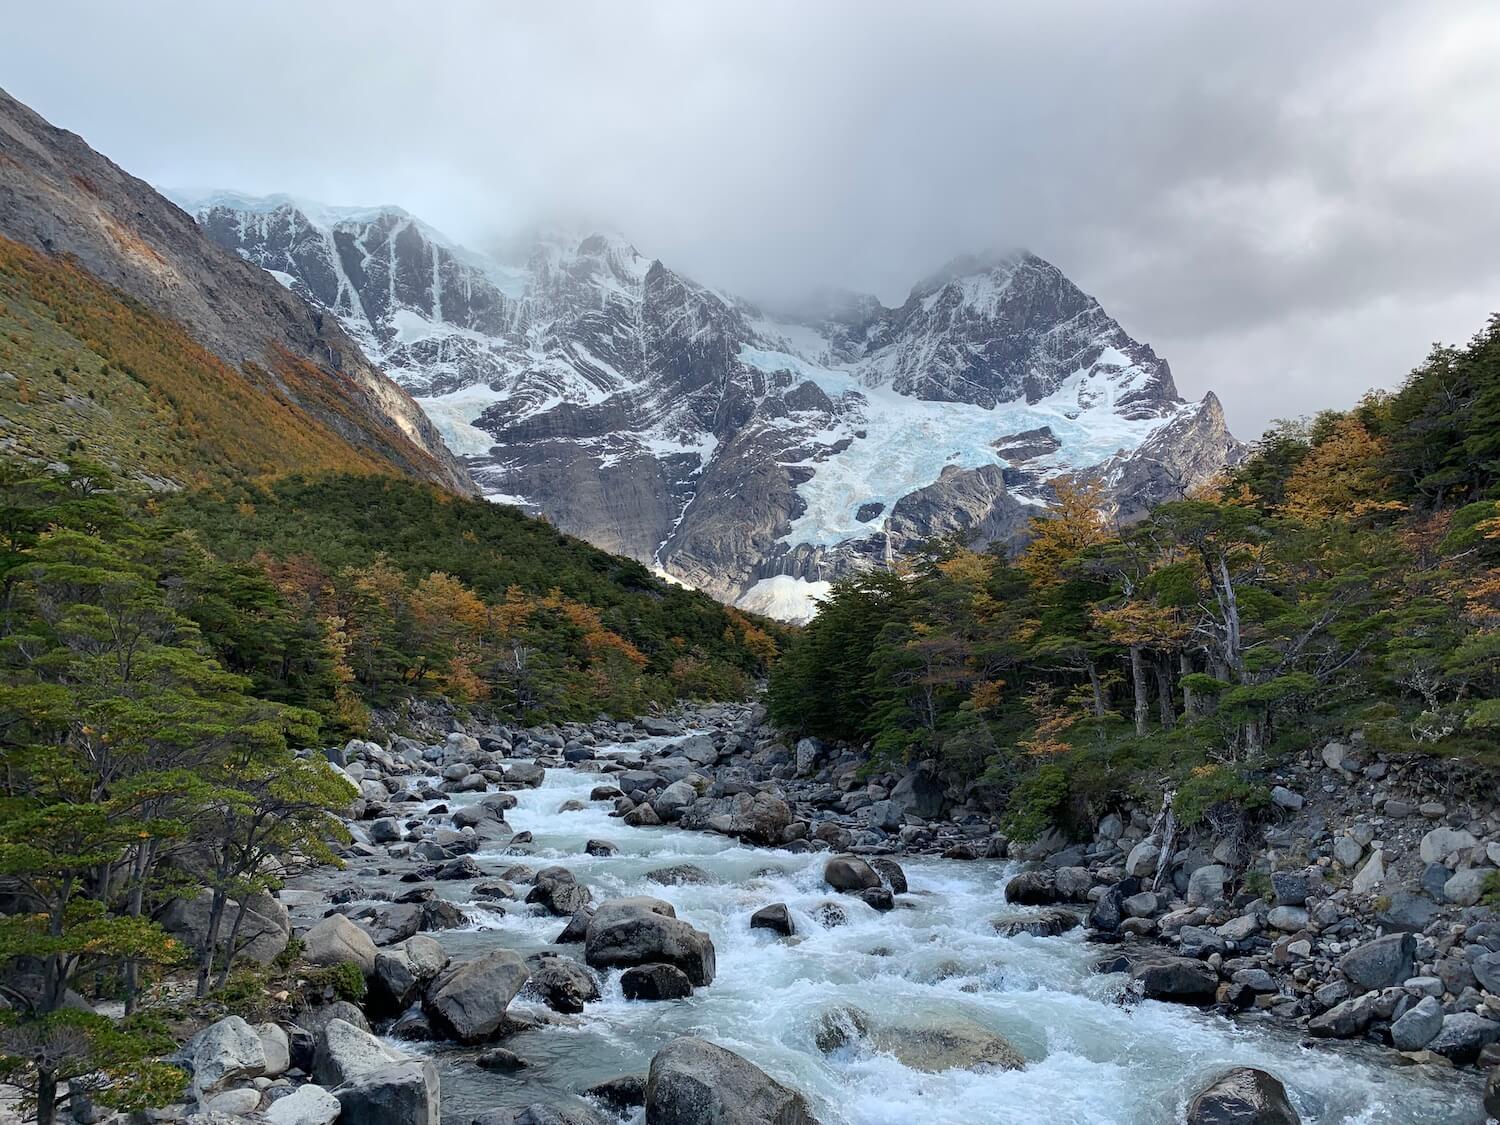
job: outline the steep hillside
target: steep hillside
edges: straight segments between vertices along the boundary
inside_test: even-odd
[[[32,326],[10,329],[18,337],[68,321],[79,310],[47,309],[44,291],[79,296],[81,286],[101,283],[112,291],[102,302],[129,309],[137,330],[156,314],[148,333],[172,354],[166,367],[194,369],[197,383],[235,373],[225,384],[233,400],[252,390],[265,401],[247,408],[247,426],[271,425],[278,410],[299,417],[291,424],[289,469],[332,461],[352,468],[378,463],[467,493],[473,484],[411,397],[372,366],[334,320],[214,244],[186,215],[143,182],[125,173],[73,134],[53,127],[28,108],[0,91],[0,237],[43,254],[55,266],[67,259],[74,276],[65,281],[48,266],[6,247],[7,319]],[[74,432],[78,440],[128,432],[140,409],[118,397],[121,414],[81,424],[67,413],[38,417],[47,401],[33,401],[32,430]],[[76,340],[94,359],[78,355],[53,366],[134,366],[119,338]],[[232,433],[190,432],[171,440],[217,442],[224,451],[241,439]],[[312,461],[297,462],[297,451],[313,433],[325,447]],[[46,352],[73,350],[65,339],[41,340]],[[159,475],[178,484],[194,475],[194,470]],[[119,450],[121,468],[132,469],[129,450]],[[197,354],[189,355],[182,342],[192,341]],[[240,469],[256,471],[254,458]],[[160,343],[177,329],[178,340]]]
[[[294,199],[218,193],[182,199],[212,237],[339,317],[364,348],[417,396],[489,496],[544,513],[561,527],[745,606],[798,617],[833,577],[878,566],[933,536],[961,530],[981,542],[1011,540],[1049,497],[1053,478],[1075,471],[1103,479],[1111,506],[1127,518],[1183,493],[1240,455],[1214,397],[1187,404],[1177,394],[1168,366],[1053,266],[1026,251],[960,259],[918,284],[898,309],[853,293],[773,314],[687,279],[614,235],[549,232],[489,256],[469,251],[399,208],[337,209]]]

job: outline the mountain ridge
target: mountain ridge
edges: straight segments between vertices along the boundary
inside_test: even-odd
[[[339,323],[208,239],[192,217],[93,149],[81,137],[53,125],[5,92],[0,90],[0,236],[59,261],[70,260],[102,284],[181,326],[195,341],[272,397],[290,402],[352,447],[367,451],[401,471],[467,494],[474,484],[410,394],[374,367]]]
[[[966,532],[982,542],[1015,540],[1050,495],[1049,480],[1066,471],[1100,476],[1115,512],[1127,518],[1187,490],[1240,455],[1215,397],[1188,404],[1178,395],[1169,365],[1052,265],[1029,251],[1012,249],[956,258],[917,282],[899,307],[853,292],[831,302],[826,316],[777,314],[683,276],[618,235],[547,236],[505,262],[451,242],[404,209],[334,209],[277,196],[251,201],[219,193],[202,200],[180,197],[213,239],[340,317],[368,354],[414,393],[488,496],[545,514],[562,528],[742,605],[778,604],[797,591],[799,617],[833,577],[885,563],[935,534]],[[775,579],[776,597],[755,594],[756,585]]]

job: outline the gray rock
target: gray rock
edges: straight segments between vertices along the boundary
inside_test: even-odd
[[[1383,850],[1376,849],[1356,875],[1351,884],[1351,890],[1358,895],[1377,894],[1386,879]]]
[[[749,923],[750,929],[767,929],[784,936],[792,936],[794,928],[789,909],[784,903],[774,903],[756,910],[751,916]]]
[[[1473,1063],[1484,1048],[1500,1040],[1500,1023],[1482,1017],[1472,1012],[1459,1012],[1444,1016],[1441,1028],[1437,1034],[1427,1045],[1427,1049],[1460,1064]]]
[[[1210,905],[1223,899],[1225,883],[1229,873],[1222,865],[1213,864],[1200,867],[1193,871],[1189,878],[1186,898],[1189,905]]]
[[[504,779],[507,784],[527,788],[539,788],[543,782],[545,775],[545,769],[534,762],[515,762],[508,765],[504,772]]]
[[[260,1091],[252,1087],[242,1087],[224,1091],[206,1099],[202,1104],[204,1109],[211,1115],[223,1114],[232,1118],[237,1118],[254,1112],[259,1106],[262,1096]]]
[[[1498,871],[1492,868],[1469,868],[1457,872],[1444,883],[1443,896],[1447,901],[1460,906],[1470,906],[1478,903]]]
[[[882,881],[874,869],[864,860],[856,856],[846,855],[832,858],[825,863],[823,875],[824,882],[835,890],[853,892],[882,887]]]
[[[889,800],[905,813],[929,820],[941,816],[946,804],[945,787],[939,778],[927,770],[920,768],[900,778],[890,792]]]
[[[528,993],[538,996],[546,1006],[556,1011],[571,1014],[581,1013],[586,1003],[599,999],[600,993],[598,979],[586,967],[569,958],[541,952],[526,959],[532,975],[525,986]]]
[[[1472,959],[1470,965],[1473,974],[1482,988],[1491,994],[1500,995],[1500,953],[1488,952]]]
[[[653,1125],[802,1125],[817,1125],[801,1095],[777,1082],[749,1061],[702,1039],[685,1037],[672,1040],[653,1057],[646,1085],[646,1120]]]
[[[391,1048],[371,1033],[341,1019],[333,1019],[326,1024],[316,1045],[313,1066],[314,1079],[325,1087],[334,1088],[407,1058],[404,1054]]]
[[[303,961],[313,965],[328,966],[351,962],[358,964],[367,975],[373,972],[377,950],[370,936],[341,914],[333,914],[321,920],[303,935]]]
[[[1033,914],[1021,914],[992,918],[991,923],[996,932],[1004,936],[1015,936],[1025,933],[1035,937],[1057,936],[1080,926],[1079,918],[1071,911],[1056,907]]]
[[[1362,1034],[1375,1017],[1375,997],[1369,993],[1343,1001],[1309,1021],[1308,1030],[1313,1036],[1331,1038],[1349,1038]]]
[[[1308,923],[1308,912],[1304,907],[1278,906],[1267,912],[1267,923],[1274,928],[1286,932],[1294,932],[1304,929]]]
[[[275,1023],[263,1023],[255,1026],[255,1030],[261,1042],[266,1061],[262,1074],[269,1078],[279,1077],[290,1068],[290,1042],[286,1031]]]
[[[1186,1110],[1186,1125],[1300,1125],[1300,1119],[1292,1105],[1283,1084],[1267,1072],[1251,1068],[1236,1068],[1217,1080],[1194,1098]]]
[[[323,1087],[312,1083],[308,1083],[296,1088],[291,1094],[274,1101],[261,1115],[269,1125],[331,1125],[339,1116],[342,1108],[338,1099]]]
[[[180,1055],[191,1070],[193,1092],[201,1096],[217,1091],[230,1083],[244,1081],[265,1073],[268,1061],[262,1040],[254,1028],[239,1016],[229,1016],[205,1028],[185,1045]]]
[[[1469,831],[1443,826],[1433,829],[1423,836],[1419,848],[1420,858],[1426,863],[1440,863],[1456,852],[1474,848],[1479,842]]]
[[[628,968],[621,976],[622,992],[626,1000],[658,1001],[680,999],[692,995],[693,983],[683,971],[674,965],[663,963],[652,963]]]
[[[1283,786],[1278,785],[1272,788],[1270,795],[1272,803],[1279,807],[1292,811],[1300,810],[1305,803],[1305,798]]]
[[[1443,1025],[1444,1015],[1441,1003],[1434,997],[1426,996],[1392,1023],[1391,1034],[1393,1044],[1398,1050],[1415,1051],[1425,1047],[1437,1036]]]
[[[1412,975],[1416,944],[1415,938],[1409,933],[1392,934],[1363,943],[1344,955],[1338,963],[1339,971],[1362,991],[1378,990],[1400,983]]]
[[[401,944],[378,952],[370,982],[371,1002],[381,1009],[392,1013],[401,1011],[414,1001],[428,982],[435,978],[447,964],[448,958],[436,940],[418,935],[410,938]]]
[[[437,1031],[460,1042],[469,1043],[479,1042],[489,1037],[503,1022],[508,1005],[530,976],[525,962],[516,954],[507,950],[495,950],[478,958],[451,966],[437,977],[427,989],[422,1007]]]
[[[871,1043],[879,1050],[891,1054],[910,1069],[931,1073],[957,1069],[971,1069],[982,1066],[1018,1071],[1024,1067],[1025,1060],[1009,1041],[975,1022],[960,1016],[952,1016],[937,1024],[879,1027],[870,1032]]]
[[[432,1060],[412,1058],[364,1074],[333,1091],[341,1106],[340,1121],[360,1125],[441,1125],[439,1075]]]
[[[1191,958],[1162,955],[1150,958],[1132,967],[1131,975],[1146,998],[1191,1003],[1204,1003],[1213,1001],[1219,982],[1218,974],[1204,962]]]
[[[1358,863],[1363,854],[1363,847],[1352,836],[1345,834],[1335,843],[1333,851],[1335,860],[1344,867],[1351,868]]]
[[[1311,882],[1308,873],[1304,871],[1286,871],[1274,872],[1271,877],[1272,888],[1275,900],[1278,905],[1293,906],[1301,906],[1305,904],[1311,892]]]
[[[1129,853],[1126,860],[1125,870],[1127,875],[1145,878],[1153,875],[1156,871],[1160,857],[1160,848],[1154,840],[1147,838],[1136,844]]]
[[[622,908],[617,904],[628,900],[602,903],[589,925],[585,940],[585,961],[595,968],[629,967],[659,962],[674,965],[683,971],[695,986],[706,986],[712,982],[716,969],[714,946],[708,934],[697,930],[688,923],[647,908]]]

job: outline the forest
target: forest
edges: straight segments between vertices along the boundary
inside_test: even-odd
[[[172,1045],[163,1028],[135,1010],[139,999],[164,974],[190,966],[200,998],[225,986],[244,908],[303,866],[334,861],[350,784],[307,749],[399,726],[404,704],[441,698],[460,709],[521,723],[640,714],[682,698],[741,698],[776,653],[777,631],[510,510],[386,476],[299,478],[163,496],[130,486],[82,459],[64,466],[11,457],[0,464],[0,876],[5,888],[0,958],[25,970],[8,982],[0,1025],[0,1079],[19,1084],[45,1121],[55,1117],[60,1088],[93,1092],[102,1103],[131,1109],[172,1100],[183,1074],[154,1058]],[[163,905],[198,888],[208,895],[208,940],[195,961],[152,920]],[[125,1001],[126,1019],[118,1022],[69,1001],[82,988]]]
[[[1500,705],[1500,327],[1498,316],[1465,347],[1439,347],[1394,393],[1370,393],[1353,409],[1275,425],[1224,478],[1124,528],[1101,513],[1096,483],[1059,480],[1053,509],[1033,520],[1029,543],[1016,557],[940,542],[901,573],[870,573],[838,582],[818,616],[789,646],[771,679],[769,702],[775,720],[819,737],[869,743],[875,770],[926,760],[1005,811],[1007,830],[1020,839],[1080,823],[1129,797],[1155,804],[1169,792],[1178,818],[1190,824],[1218,807],[1253,808],[1268,800],[1267,767],[1323,735],[1355,732],[1388,750],[1492,758]]]

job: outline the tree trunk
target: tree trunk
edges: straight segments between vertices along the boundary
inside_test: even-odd
[[[1192,673],[1191,659],[1186,651],[1179,653],[1179,666],[1180,682],[1182,682],[1183,708],[1184,717],[1190,719],[1197,716],[1197,701],[1191,689],[1181,678]]]
[[[226,943],[223,963],[217,978],[215,987],[222,988],[227,982],[232,962],[237,952],[237,944],[243,921],[247,912],[244,901],[240,901],[229,937]]]
[[[1101,718],[1106,714],[1106,703],[1104,697],[1102,685],[1096,665],[1093,660],[1087,660],[1086,664],[1092,692],[1094,715]]]
[[[1134,693],[1134,718],[1136,735],[1143,736],[1148,733],[1149,707],[1149,697],[1146,682],[1143,651],[1139,645],[1132,645],[1129,650],[1131,671]]]
[[[37,1104],[36,1109],[38,1125],[55,1125],[57,1118],[57,1078],[53,1072],[39,1071],[37,1077]]]
[[[1154,661],[1154,665],[1157,679],[1159,712],[1162,727],[1167,730],[1173,729],[1175,725],[1174,695],[1171,682],[1171,670],[1168,656],[1163,654]]]
[[[218,943],[218,938],[228,894],[220,887],[214,890],[212,899],[209,923],[205,941],[205,947],[200,954],[197,979],[196,996],[200,999],[206,998],[209,992],[213,962]]]

